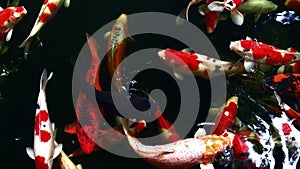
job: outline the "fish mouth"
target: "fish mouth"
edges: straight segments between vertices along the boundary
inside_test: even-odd
[[[166,60],[165,57],[165,50],[162,50],[158,52],[159,59],[160,58],[164,60]]]
[[[127,23],[127,15],[123,13],[124,14],[121,14],[117,20],[118,22]]]

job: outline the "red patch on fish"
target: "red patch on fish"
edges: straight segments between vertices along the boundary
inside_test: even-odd
[[[165,52],[165,57],[166,61],[172,61],[179,66],[184,66],[186,64],[192,71],[197,70],[198,70],[200,62],[201,61],[197,60],[198,56],[193,53],[187,52],[183,52],[170,49],[166,49]]]
[[[46,122],[48,119],[48,114],[46,110],[40,110],[40,111],[35,117],[35,135],[39,135],[40,128],[41,124],[41,122]]]
[[[36,156],[35,159],[36,169],[48,169],[48,164],[45,163],[45,158],[41,156]]]
[[[48,4],[48,7],[51,13],[55,12],[57,8],[57,5],[53,3],[49,3],[51,4]]]
[[[224,107],[222,114],[219,116],[221,116],[219,121],[218,121],[219,123],[213,131],[213,134],[220,135],[222,135],[225,131],[226,130],[232,126],[234,118],[235,118],[237,110],[237,104],[233,102],[231,102],[227,105],[229,106]]]
[[[43,13],[40,17],[39,22],[40,22],[44,23],[48,21],[50,17],[50,15],[46,13]]]
[[[284,134],[285,135],[289,135],[292,130],[291,129],[289,125],[290,124],[284,123],[282,125],[282,130]]]
[[[44,0],[43,5],[47,4],[48,2],[48,0]]]
[[[40,138],[42,143],[43,142],[47,142],[51,139],[51,135],[48,131],[42,130],[41,131]]]

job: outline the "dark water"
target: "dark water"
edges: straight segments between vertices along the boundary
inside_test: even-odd
[[[39,36],[43,43],[42,47],[36,48],[36,41],[31,48],[32,52],[26,61],[22,59],[23,50],[18,48],[19,44],[28,36],[43,1],[29,1],[21,0],[19,5],[24,5],[28,12],[27,16],[15,27],[12,39],[9,43],[9,50],[0,60],[6,66],[15,67],[19,70],[6,77],[1,77],[0,91],[3,98],[0,103],[0,151],[1,155],[0,164],[0,169],[30,169],[35,168],[34,161],[27,156],[25,148],[33,146],[33,127],[36,101],[39,90],[38,86],[41,73],[44,68],[55,74],[47,86],[47,102],[51,120],[55,123],[58,130],[57,141],[64,144],[64,151],[68,154],[75,150],[79,147],[76,137],[63,132],[64,126],[76,120],[72,100],[72,76],[74,63],[82,47],[86,41],[85,33],[93,34],[98,28],[115,19],[122,13],[131,14],[141,12],[162,12],[176,15],[187,5],[188,1],[182,0],[153,0],[149,1],[125,0],[119,0],[101,1],[97,0],[71,1],[71,6],[67,9],[63,6],[54,18],[44,27]],[[243,39],[247,36],[253,37],[270,44],[286,48],[291,46],[300,51],[300,27],[299,22],[284,26],[278,22],[269,19],[264,15],[257,24],[253,23],[253,19],[250,15],[245,18],[245,24],[240,27],[233,25],[230,20],[220,22],[215,32],[208,36],[216,48],[222,59],[239,59],[236,55],[228,50],[230,40]],[[85,169],[120,168],[155,168],[142,160],[125,158],[111,154],[102,149],[90,155],[84,155],[74,159],[74,163],[81,163]],[[135,50],[152,47],[162,48],[171,47],[181,49],[183,45],[164,37],[152,38],[156,35],[147,35],[143,37],[135,37]],[[161,84],[154,83],[153,79],[143,77],[140,82],[144,88],[161,88],[167,91],[169,98],[176,98],[176,94],[172,88],[176,86],[168,86],[168,77],[156,77]],[[190,21],[205,32],[204,18],[197,13],[197,6],[193,6],[190,12]],[[198,78],[198,83],[202,85],[199,89],[202,96],[209,98],[209,90],[205,90],[209,85],[209,81]],[[176,112],[177,107],[172,105],[178,104],[178,99],[171,99],[167,106],[166,112]],[[199,112],[207,112],[210,102],[206,99],[202,99]],[[199,114],[197,122],[201,122],[206,114]],[[273,1],[282,6],[283,1]],[[55,162],[53,168],[59,168]],[[168,114],[172,122],[173,116]]]

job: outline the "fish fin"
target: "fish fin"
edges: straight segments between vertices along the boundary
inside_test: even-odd
[[[103,37],[105,38],[103,39],[109,39],[109,38],[111,35],[111,31],[107,32],[106,32]]]
[[[214,169],[214,167],[212,163],[207,163],[209,164],[200,164],[200,168],[203,169]]]
[[[56,158],[62,151],[63,144],[62,146],[62,144],[58,144],[54,149],[52,160]]]
[[[55,129],[55,123],[50,124],[52,125],[52,131],[56,130]]]
[[[77,126],[77,122],[72,122],[74,123],[67,124],[64,129],[64,132],[71,134],[75,134],[78,132],[76,130]]]
[[[225,8],[225,6],[224,8],[225,3],[220,1],[215,1],[211,2],[208,6],[207,4],[207,7],[210,11],[223,12]]]
[[[7,52],[8,48],[9,47],[5,45],[3,41],[1,42],[0,43],[0,55],[2,55]]]
[[[188,15],[190,7],[194,4],[193,0],[191,0],[188,5],[185,12],[185,16],[187,21],[189,21],[189,16]]]
[[[201,5],[198,7],[198,9],[199,14],[203,15],[201,16],[205,16],[205,15],[207,11],[207,8],[205,4]]]
[[[65,0],[64,3],[64,5],[67,9],[70,5],[70,0]]]
[[[222,21],[226,21],[228,19],[228,15],[227,15],[223,13],[221,15],[220,13],[219,20]]]
[[[298,52],[298,51],[291,47],[290,47],[286,49],[288,50],[286,51],[293,52]]]
[[[176,25],[183,25],[184,22],[186,18],[185,19],[186,15],[185,16],[187,8],[184,8],[184,9],[180,11],[180,12],[176,18]]]
[[[28,155],[31,159],[35,160],[35,156],[34,151],[32,148],[28,147],[26,147],[26,151]]]
[[[200,128],[195,132],[194,137],[194,138],[198,138],[206,135],[206,132],[204,128]]]
[[[43,89],[44,90],[48,81],[50,80],[53,74],[52,71],[48,77],[47,76],[47,71],[48,70],[44,69],[42,75],[41,74],[40,85],[40,89]]]
[[[247,71],[245,72],[252,73],[254,72],[255,65],[256,67],[256,62],[248,60],[245,60],[244,63],[244,69]]]
[[[190,48],[186,48],[180,51],[185,52],[190,52],[190,53],[194,51]]]
[[[77,167],[75,168],[79,169],[83,169],[81,164],[79,164],[75,166]]]
[[[3,11],[3,9],[0,5],[0,11]]]
[[[177,72],[178,71],[173,70],[174,75],[177,79],[182,80],[184,80],[184,78],[182,74]]]
[[[78,149],[74,151],[69,155],[67,156],[69,157],[75,157],[83,154],[85,153],[81,150],[83,149]]]
[[[243,24],[244,20],[244,15],[237,10],[233,10],[230,15],[231,18],[234,24],[235,23],[236,25],[240,25],[239,26]]]
[[[285,65],[280,66],[277,70],[277,74],[283,74],[285,70]]]
[[[256,23],[258,21],[261,15],[261,13],[258,13],[254,15],[255,19],[254,20]]]
[[[246,40],[254,40],[248,36],[246,36]]]
[[[6,42],[10,41],[10,40],[12,36],[13,29],[11,29],[8,33],[5,40]]]
[[[14,0],[13,2],[9,2],[11,1],[9,0],[7,2],[7,7],[18,6],[18,5],[20,1],[21,0]]]

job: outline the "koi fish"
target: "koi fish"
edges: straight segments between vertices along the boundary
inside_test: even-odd
[[[54,123],[51,124],[47,107],[45,89],[48,81],[52,76],[52,72],[47,78],[47,72],[44,68],[44,70],[41,76],[40,83],[40,90],[37,103],[37,106],[35,118],[34,137],[34,149],[28,147],[27,146],[26,151],[30,158],[34,159],[35,160],[35,164],[37,169],[50,169],[52,168],[53,160],[54,159],[61,153],[62,149],[62,144],[60,144],[56,146],[54,146],[54,136],[53,132],[55,127],[54,128]]]
[[[291,8],[300,8],[300,0],[286,0],[284,4],[286,7]]]
[[[22,6],[14,6],[12,7],[8,7],[4,9],[3,10],[0,6],[0,19],[1,17],[0,26],[0,54],[4,54],[7,51],[8,47],[4,46],[6,42],[10,40],[12,35],[13,28],[18,24],[27,13],[26,9]]]
[[[244,66],[247,72],[251,71],[256,64],[256,63],[268,65],[273,66],[287,64],[295,62],[300,61],[300,53],[295,50],[296,49],[291,48],[284,50],[261,42],[253,41],[251,38],[247,37],[246,40],[232,41],[230,44],[229,48],[245,59]]]
[[[208,33],[210,33],[214,32],[215,29],[219,21],[220,20],[224,20],[221,16],[221,12],[214,11],[210,11],[207,7],[207,5],[208,5],[212,2],[214,1],[212,0],[207,0],[205,4],[199,6],[198,12],[205,17],[206,28]],[[225,19],[227,19],[226,17]]]
[[[181,73],[185,74],[189,74],[187,72],[191,71],[195,76],[198,76],[203,78],[208,79],[212,77],[216,77],[224,74],[229,75],[238,74],[244,72],[243,64],[241,63],[233,63],[212,58],[204,55],[182,51],[178,51],[170,49],[166,49],[158,52],[158,56],[173,68],[174,74],[177,78],[182,79],[183,79]]]
[[[254,14],[255,22],[257,22],[261,15],[264,14],[269,13],[276,10],[278,6],[274,3],[272,1],[266,0],[247,0],[238,7],[238,9],[241,13],[246,14]]]
[[[114,79],[113,80],[119,92],[121,92],[121,79],[120,70],[117,68],[125,56],[125,50],[126,42],[124,41],[128,36],[129,38],[128,31],[127,15],[125,14],[121,14],[113,26],[111,31],[107,33],[103,36],[109,39],[108,42],[108,49],[109,53],[107,58],[108,60],[108,66],[109,72],[111,76],[111,78],[116,70],[116,78]]]
[[[296,74],[297,73],[288,75],[284,74],[278,74],[274,76],[268,78],[264,80],[263,81],[264,86],[271,90],[276,91],[280,96],[287,95],[296,96],[296,97],[300,95],[300,74]]]
[[[81,164],[75,165],[65,153],[63,150],[62,150],[60,154],[57,158],[59,162],[59,165],[61,169],[82,169],[82,168]],[[57,146],[58,145],[56,141],[54,141],[55,146]]]
[[[213,165],[211,163],[217,155],[230,145],[230,139],[220,136],[212,135],[202,136],[202,135],[196,138],[189,138],[171,143],[160,145],[152,146],[143,144],[135,138],[130,135],[127,130],[129,127],[127,123],[128,120],[124,119],[123,118],[122,122],[125,134],[132,149],[145,160],[155,166],[159,168],[166,169],[177,168],[179,169],[188,168],[198,164],[200,164],[201,168],[213,168]]]
[[[245,135],[249,133],[245,132],[245,133],[237,131],[235,132],[229,131],[231,128],[236,117],[237,110],[238,106],[238,97],[234,96],[232,96],[232,97],[228,99],[223,109],[219,115],[215,117],[215,124],[217,124],[212,129],[212,134],[215,134],[219,136],[229,137],[231,141],[232,139],[232,147],[234,150],[234,157],[239,160],[245,160],[248,158],[249,152],[249,148],[246,142],[247,135]]]
[[[178,17],[183,18],[185,17],[187,21],[189,21],[189,17],[188,16],[189,10],[191,6],[197,4],[203,0],[191,0],[188,4],[186,8],[185,8],[179,13]],[[182,24],[179,19],[180,18],[177,18],[176,22],[179,26],[180,25]]]
[[[293,121],[289,119],[285,113],[286,112],[282,112],[281,117],[276,117],[272,119],[272,123],[275,129],[276,129],[280,136],[282,148],[282,150],[284,154],[284,159],[282,163],[283,164],[283,168],[292,168],[296,169],[297,168],[297,164],[300,156],[300,141],[299,136],[300,132],[294,127],[292,123]],[[295,149],[292,152],[291,149]]]
[[[230,16],[233,22],[237,25],[242,25],[244,20],[244,15],[238,11],[238,7],[245,1],[243,0],[225,0],[222,2],[218,1],[214,1],[210,3],[207,7],[210,11],[223,12],[225,8],[226,9],[230,11]]]
[[[44,0],[44,1],[39,13],[34,25],[30,33],[30,34],[25,40],[19,47],[20,48],[21,48],[25,47],[24,54],[25,54],[25,58],[27,57],[29,48],[32,41],[40,31],[53,16],[55,15],[62,5],[63,3],[65,7],[69,7],[70,3],[70,0]]]

